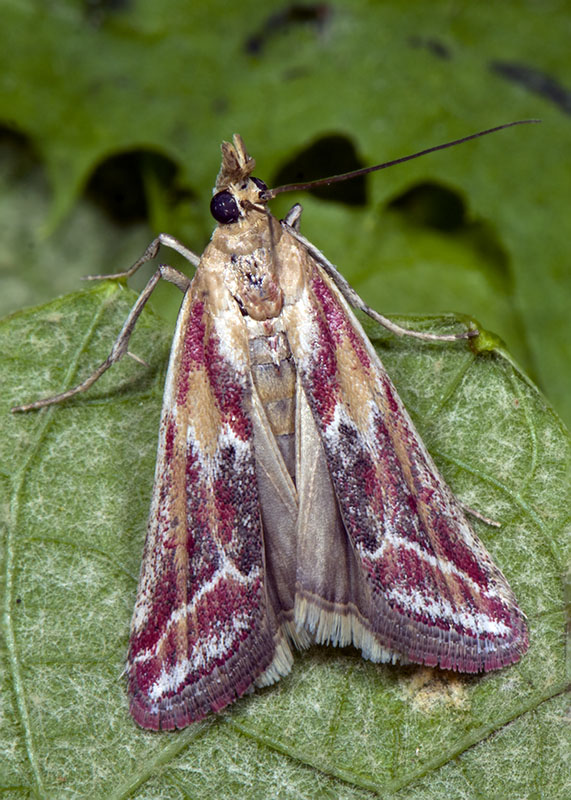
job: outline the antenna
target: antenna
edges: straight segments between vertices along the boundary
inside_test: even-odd
[[[303,191],[344,181],[412,160],[436,151],[446,149],[495,132],[518,125],[541,123],[540,119],[529,119],[515,121],[477,132],[473,134],[448,142],[425,149],[415,153],[373,166],[360,169],[318,180],[304,183],[285,185],[264,191],[261,198],[266,201],[272,199],[281,193],[295,191]]]

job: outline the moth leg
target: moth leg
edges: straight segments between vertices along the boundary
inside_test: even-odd
[[[386,328],[397,335],[405,335],[427,341],[453,341],[473,338],[479,335],[478,329],[474,328],[455,334],[435,334],[411,330],[398,325],[369,307],[358,297],[359,301],[357,307]]]
[[[168,247],[176,251],[194,266],[198,267],[201,258],[191,251],[177,239],[169,234],[161,233],[150,243],[140,258],[126,271],[110,274],[84,276],[83,280],[98,280],[127,278],[131,276],[144,264],[156,257],[161,245]]]
[[[374,320],[395,334],[400,336],[404,335],[420,339],[426,341],[454,341],[476,337],[480,332],[476,329],[472,329],[455,334],[436,334],[411,330],[398,325],[368,306],[360,297],[357,293],[332,265],[328,264],[325,268],[329,275],[335,282],[340,290],[347,300],[354,308],[358,308]]]
[[[501,523],[486,516],[469,506],[459,501],[463,511],[472,516],[478,519],[488,525],[492,527],[501,528]]]
[[[300,228],[300,224],[301,216],[303,209],[300,203],[295,203],[286,215],[282,222],[295,230],[295,231],[299,232]]]
[[[137,321],[145,305],[161,278],[171,282],[183,291],[187,290],[190,284],[190,279],[182,273],[167,265],[160,265],[148,282],[130,312],[107,358],[94,371],[91,375],[78,385],[61,393],[37,401],[12,408],[12,412],[24,412],[41,408],[62,402],[75,395],[85,391],[93,385],[111,366],[122,358],[128,351],[128,343]]]
[[[288,229],[292,236],[305,246],[311,255],[315,258],[335,284],[348,303],[353,307],[362,311],[389,330],[399,336],[404,335],[427,341],[454,341],[472,338],[480,335],[476,328],[456,334],[443,335],[411,330],[398,325],[369,307],[334,266],[311,242],[301,235],[295,227],[289,227]]]

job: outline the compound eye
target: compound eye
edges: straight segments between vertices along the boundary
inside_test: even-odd
[[[221,224],[227,224],[235,222],[240,218],[240,210],[236,200],[230,191],[224,190],[214,195],[210,204],[210,210],[212,215],[217,222]]]
[[[261,191],[264,191],[268,188],[264,181],[256,177],[251,176],[253,177],[250,178]]]

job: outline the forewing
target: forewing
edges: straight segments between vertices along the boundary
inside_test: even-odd
[[[343,644],[353,640],[370,657],[384,660],[394,653],[406,660],[470,672],[493,669],[518,660],[527,647],[527,629],[510,587],[470,527],[456,499],[439,474],[371,344],[338,289],[314,259],[306,253],[306,281],[298,301],[288,309],[288,331],[303,391],[321,441],[330,478],[321,470],[324,485],[330,479],[351,549],[337,543],[338,557],[330,556],[330,587],[339,584],[340,599],[325,597],[323,567],[316,567],[317,583],[312,583],[307,557],[300,558],[300,596],[296,605],[296,621],[307,624],[318,638]],[[300,507],[312,500],[304,497],[300,486]],[[322,529],[316,535],[326,537],[328,532]],[[343,574],[337,581],[336,569]]]
[[[246,341],[239,311],[233,301],[220,308],[226,290],[208,285],[199,270],[184,300],[177,325],[166,384],[152,505],[131,632],[128,668],[132,715],[142,727],[170,729],[184,726],[226,706],[249,689],[274,660],[277,634],[272,618],[266,613],[262,533],[252,434],[251,390]]]

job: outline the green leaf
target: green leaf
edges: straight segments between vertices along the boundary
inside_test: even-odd
[[[152,313],[144,311],[129,348],[149,364],[147,369],[126,358],[85,394],[37,413],[10,415],[9,407],[74,385],[104,359],[136,296],[121,285],[107,282],[36,309],[19,312],[0,323],[2,510],[2,576],[3,636],[0,713],[0,784],[4,797],[139,798],[340,798],[479,797],[560,798],[564,796],[566,743],[558,728],[563,724],[565,673],[563,577],[569,560],[568,511],[569,439],[558,419],[532,384],[486,336],[483,350],[466,344],[430,344],[393,336],[369,323],[370,336],[446,478],[462,501],[503,523],[499,530],[474,521],[478,533],[506,575],[529,619],[531,647],[519,665],[484,676],[465,676],[414,666],[373,665],[351,649],[313,648],[297,657],[291,675],[276,685],[242,699],[224,714],[180,732],[155,734],[139,730],[129,717],[122,673],[150,496],[163,381],[171,330]],[[459,326],[455,317],[399,320],[411,327],[445,331]]]
[[[77,206],[78,197],[98,168],[109,168],[118,154],[146,154],[124,177],[119,191],[144,195],[154,230],[167,229],[200,252],[211,228],[207,201],[219,164],[218,142],[238,130],[258,160],[259,174],[269,182],[296,156],[327,135],[342,137],[363,164],[373,164],[516,118],[541,117],[543,125],[510,130],[367,178],[367,205],[352,210],[325,201],[309,203],[303,231],[350,277],[371,305],[390,314],[459,311],[475,316],[507,341],[511,351],[564,415],[571,421],[571,398],[567,381],[571,352],[568,305],[571,288],[568,236],[571,134],[568,123],[571,20],[566,3],[511,0],[498,4],[431,2],[373,2],[361,0],[287,7],[282,0],[194,3],[183,0],[140,0],[123,3],[21,0],[17,3],[0,0],[3,21],[0,32],[0,120],[20,134],[38,159],[35,169],[12,170],[0,183],[4,252],[1,266],[6,311],[53,296],[68,269],[99,273],[135,259],[131,247],[120,245],[121,233]],[[414,206],[390,203],[425,186],[427,203],[439,205],[441,188],[464,207],[452,230],[415,217]],[[173,182],[164,184],[154,166],[158,158],[178,172]],[[322,176],[336,169],[325,150],[315,164]],[[125,240],[138,241],[142,231],[135,225],[122,232]],[[12,150],[4,157],[13,165]]]

